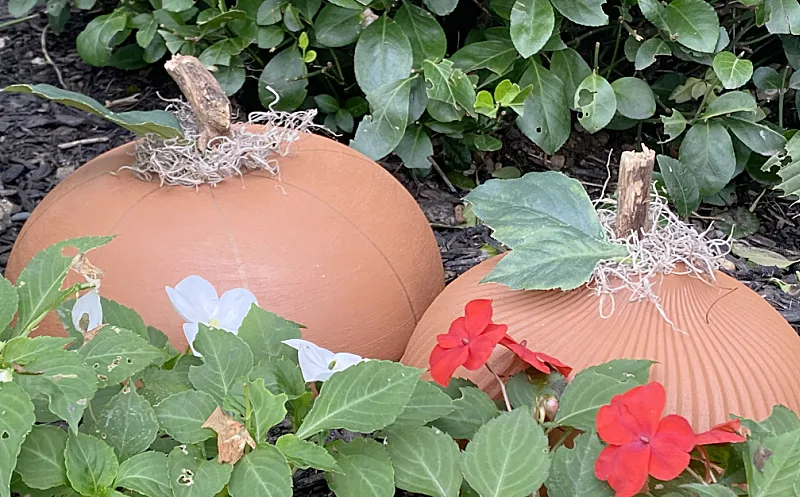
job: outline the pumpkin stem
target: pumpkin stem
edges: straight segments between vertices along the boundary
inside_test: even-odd
[[[231,124],[231,108],[229,99],[215,78],[196,57],[176,54],[164,66],[166,70],[175,81],[186,98],[193,111],[200,135],[197,140],[196,145],[200,152],[205,152],[209,140],[219,136],[229,136]]]
[[[633,231],[638,236],[649,228],[650,195],[655,158],[655,152],[642,144],[642,152],[624,151],[621,156],[617,197],[617,210],[615,232],[618,238],[627,238]]]

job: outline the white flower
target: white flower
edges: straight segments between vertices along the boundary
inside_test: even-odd
[[[186,322],[183,326],[184,333],[195,355],[199,355],[192,346],[198,331],[198,324],[200,323],[236,334],[252,305],[257,303],[256,297],[248,290],[241,288],[229,290],[219,297],[214,287],[208,281],[198,276],[194,275],[186,278],[173,288],[166,286],[166,291],[176,311]]]
[[[12,370],[10,369],[2,369],[4,370],[0,370],[0,383],[11,382],[13,379]]]
[[[334,373],[344,370],[360,362],[369,360],[354,354],[346,353],[334,353],[326,349],[320,347],[308,341],[299,339],[289,339],[281,342],[299,351],[298,352],[299,363],[305,382],[325,381],[331,377]]]
[[[79,298],[78,298],[72,309],[72,321],[75,329],[84,333],[93,330],[101,325],[103,320],[103,314],[100,297],[95,287]]]

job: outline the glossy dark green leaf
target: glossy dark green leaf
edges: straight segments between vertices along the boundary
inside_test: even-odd
[[[689,216],[699,207],[701,199],[698,185],[690,169],[684,164],[679,161],[664,155],[658,155],[657,158],[661,174],[668,192],[678,214],[685,217]]]
[[[673,54],[668,44],[658,37],[655,38],[651,38],[643,42],[639,47],[636,52],[634,61],[636,70],[643,70],[656,62],[656,56],[668,56]]]
[[[447,42],[444,31],[437,20],[427,11],[405,1],[395,15],[394,21],[405,31],[411,44],[413,56],[413,67],[420,69],[424,60],[437,61],[445,57]]]
[[[126,28],[128,20],[127,10],[118,9],[110,14],[99,16],[93,19],[78,36],[76,41],[78,53],[87,64],[100,67],[107,65],[111,58],[112,50],[112,40]]]
[[[356,131],[355,138],[350,142],[350,146],[374,160],[379,160],[394,150],[404,136],[408,120],[410,87],[414,78],[408,78],[383,85],[367,96],[372,110],[371,114],[363,118]]]
[[[396,147],[394,151],[401,159],[404,165],[409,168],[426,169],[431,167],[428,157],[433,156],[433,149],[431,141],[423,126],[415,125],[407,128],[403,137]]]
[[[342,47],[350,44],[356,41],[361,33],[362,29],[361,18],[361,12],[351,9],[344,8],[331,4],[327,4],[319,14],[315,22],[315,32],[317,42],[326,47]]]
[[[524,100],[523,114],[516,119],[516,123],[523,133],[541,148],[546,154],[554,154],[568,140],[571,130],[571,117],[564,84],[559,78],[536,62],[532,62],[520,80],[520,86],[532,85],[532,93]]]
[[[280,111],[293,111],[301,105],[306,97],[308,80],[306,79],[307,69],[300,53],[296,46],[290,46],[273,57],[266,65],[259,79],[259,98],[264,107]],[[279,95],[280,99],[276,103],[274,94],[266,87],[268,86]]]
[[[555,24],[555,17],[553,8],[549,0],[516,0],[511,13],[510,26],[510,33],[512,41],[517,50],[523,58],[527,58],[541,50],[550,37]]]
[[[680,147],[679,160],[690,168],[698,183],[700,194],[703,197],[719,192],[731,179],[735,170],[736,161],[732,141],[728,131],[719,123],[712,121],[702,123],[695,123],[686,134]]]
[[[386,16],[379,18],[367,27],[359,38],[355,48],[354,63],[355,76],[361,90],[368,95],[375,90],[384,85],[404,80],[409,77],[412,68],[413,54],[410,42],[400,26]]]
[[[479,69],[487,69],[499,75],[505,73],[514,62],[517,56],[517,51],[513,44],[510,40],[496,40],[473,43],[465,46],[454,53],[449,60],[459,69],[466,73],[469,73]]]
[[[552,3],[555,8],[559,12],[566,18],[580,25],[587,26],[600,26],[608,24],[608,16],[604,13],[603,8],[606,0],[554,0]]]
[[[618,79],[611,83],[615,95],[617,106],[616,111],[623,116],[632,119],[640,120],[649,118],[656,112],[656,103],[654,95],[647,82],[639,78],[627,77],[623,77]]]
[[[423,0],[424,4],[432,11],[439,16],[445,16],[449,14],[454,11],[458,4],[458,0]]]
[[[713,64],[714,71],[720,81],[726,89],[735,89],[744,85],[749,81],[753,74],[753,65],[751,61],[745,59],[741,59],[731,52],[724,51],[719,53],[714,57]]]
[[[570,48],[565,49],[553,52],[551,58],[550,71],[562,81],[564,85],[564,90],[571,109],[575,110],[574,103],[574,96],[578,87],[592,72],[588,64],[578,52]]]
[[[590,133],[594,133],[605,127],[612,119],[617,109],[616,95],[613,88],[608,81],[597,73],[593,73],[582,82],[577,89],[574,98],[574,105],[579,111],[579,123]]]

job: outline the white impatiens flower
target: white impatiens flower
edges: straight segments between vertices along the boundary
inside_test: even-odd
[[[331,377],[334,373],[344,370],[360,362],[369,360],[354,354],[346,353],[334,353],[326,349],[320,347],[311,342],[300,339],[289,339],[281,342],[299,351],[298,352],[299,363],[305,382],[325,381]]]
[[[186,322],[183,326],[185,336],[194,354],[199,355],[193,347],[193,343],[198,332],[199,323],[236,334],[252,305],[257,303],[256,297],[248,290],[241,288],[229,290],[219,297],[214,287],[207,281],[199,276],[192,275],[179,282],[175,288],[166,287],[166,291],[175,310]]]
[[[77,299],[72,309],[72,321],[75,329],[84,333],[93,330],[102,324],[103,316],[103,312],[100,297],[96,288],[93,288],[82,296]]]

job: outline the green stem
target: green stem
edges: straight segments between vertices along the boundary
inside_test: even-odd
[[[342,69],[339,61],[333,49],[330,49],[331,54],[336,66],[338,75],[340,79],[340,80],[344,81],[345,78],[344,78]]]
[[[28,16],[16,19],[14,19],[1,23],[0,24],[0,29],[1,29],[33,19],[38,17],[38,14],[33,14]]]
[[[778,124],[780,129],[783,129],[784,113],[784,106],[786,83],[786,79],[788,75],[789,66],[787,65],[784,69],[782,77],[781,82],[779,93]]]
[[[567,438],[575,431],[575,428],[571,427],[569,427],[556,443],[554,445],[551,450],[551,452],[553,452],[564,443]]]
[[[265,67],[265,64],[254,49],[250,46],[247,46],[247,51],[252,58],[258,63],[261,68]]]
[[[568,44],[574,48],[578,46],[581,41],[594,35],[610,29],[613,29],[614,25],[607,25],[590,31],[572,39]]]
[[[597,73],[599,68],[599,58],[600,42],[596,42],[595,44],[594,57],[594,72]]]
[[[699,106],[696,111],[692,120],[690,124],[694,124],[703,109],[708,98],[713,91],[714,86],[709,84],[707,89]]]
[[[612,62],[605,71],[605,77],[608,78],[615,65],[618,63],[617,59],[618,51],[620,44],[621,39],[621,35],[623,27],[622,23],[619,23],[618,26],[616,39],[614,47],[611,58]]]
[[[702,484],[704,485],[708,485],[708,483],[699,475],[689,467],[688,468],[687,466],[686,471],[688,473]]]
[[[493,375],[499,384],[504,401],[506,407],[508,411],[512,411],[512,409],[509,398],[507,393],[506,388],[500,377],[492,370],[490,366],[486,362],[485,366],[488,371]]]

